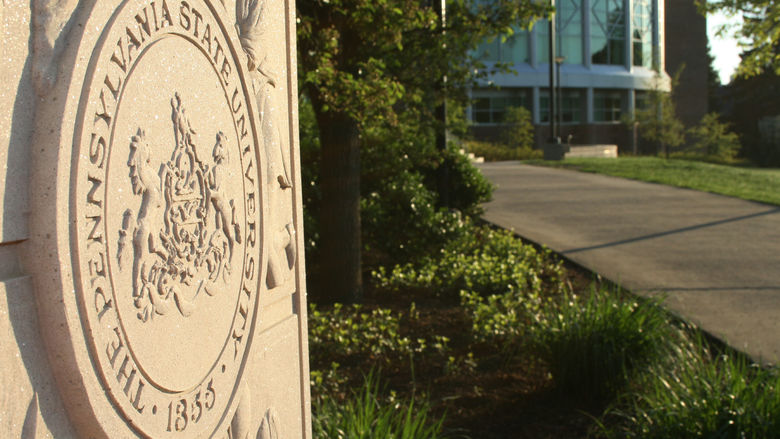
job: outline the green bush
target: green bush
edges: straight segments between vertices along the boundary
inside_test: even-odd
[[[476,341],[491,344],[497,347],[507,356],[511,358],[526,341],[529,330],[538,320],[545,305],[550,299],[539,294],[510,287],[506,292],[484,296],[472,291],[461,291],[461,305],[469,313],[472,323],[472,335]]]
[[[543,151],[534,149],[531,146],[514,148],[501,144],[469,140],[464,142],[464,146],[467,151],[475,154],[475,156],[484,158],[487,162],[499,161],[522,160],[543,159]]]
[[[365,260],[369,267],[419,259],[434,253],[452,239],[457,239],[466,232],[466,225],[471,222],[458,211],[438,208],[435,193],[426,188],[422,174],[411,171],[405,171],[390,176],[375,187],[375,191],[365,195],[361,202],[361,217]]]
[[[359,390],[350,392],[349,396],[343,400],[330,394],[315,395],[312,406],[313,415],[312,419],[313,435],[317,439],[432,439],[443,438],[442,427],[444,418],[436,419],[432,417],[430,404],[424,399],[418,401],[395,398],[394,394],[384,398],[380,389],[379,377],[370,372]]]
[[[521,107],[511,107],[507,109],[504,122],[505,126],[502,132],[502,143],[507,147],[511,149],[530,149],[534,142],[534,137],[535,129],[532,122],[532,114],[527,108]]]
[[[750,438],[757,439],[780,437],[780,376],[777,369],[763,369],[751,363],[742,355],[731,353],[713,355],[707,343],[699,336],[683,343],[678,343],[669,353],[667,361],[655,364],[637,380],[634,392],[627,394],[619,405],[623,408],[610,410],[605,417],[604,435],[613,438],[712,438],[735,439]]]
[[[492,200],[493,186],[472,163],[468,157],[458,151],[454,144],[451,144],[444,155],[442,166],[447,166],[448,182],[447,180],[449,199],[447,203],[440,202],[439,207],[457,210],[470,217],[475,218],[484,213],[481,204]],[[427,187],[436,187],[435,177],[436,169],[427,169],[426,175]]]
[[[407,357],[416,353],[431,352],[446,354],[448,338],[437,335],[431,335],[413,338],[402,333],[401,327],[402,323],[409,324],[405,319],[414,320],[417,316],[413,305],[407,317],[401,313],[395,313],[389,309],[377,308],[370,309],[365,306],[356,304],[346,306],[338,303],[331,308],[320,310],[314,304],[310,304],[309,317],[309,341],[311,362],[315,366],[354,357],[362,357],[387,362]]]
[[[437,251],[449,240],[457,238],[468,219],[463,217],[475,217],[482,213],[480,204],[490,200],[493,187],[469,161],[452,147],[443,152],[436,150],[433,131],[415,123],[407,121],[394,126],[366,127],[361,139],[361,221],[364,250],[363,261],[369,267],[411,260]],[[320,210],[321,196],[318,183],[320,149],[314,115],[308,100],[303,96],[300,101],[301,157],[303,172],[303,192],[307,258],[311,273],[315,273],[317,268],[319,230],[317,218]],[[449,203],[445,204],[439,196],[436,175],[442,165],[449,169]]]
[[[516,289],[530,295],[538,295],[544,292],[560,292],[564,285],[562,279],[563,273],[561,264],[553,259],[549,252],[539,252],[534,247],[524,244],[509,232],[485,227],[472,226],[459,239],[450,241],[438,254],[422,259],[420,262],[394,266],[391,270],[381,267],[371,273],[377,287],[392,291],[405,289],[434,291],[438,294],[457,296],[462,289],[482,295],[486,295]]]
[[[640,302],[634,299],[620,299],[615,293],[593,290],[588,296],[567,295],[555,306],[548,307],[539,325],[535,327],[534,342],[541,357],[547,364],[557,389],[563,393],[580,399],[601,402],[607,401],[621,390],[635,369],[660,358],[663,346],[669,340],[671,327],[664,313],[656,303],[651,301]]]
[[[695,152],[714,159],[725,162],[732,161],[737,155],[741,147],[738,135],[729,130],[729,125],[718,121],[718,113],[709,113],[703,117],[699,125],[693,127],[688,130],[688,135],[692,140],[690,148]]]

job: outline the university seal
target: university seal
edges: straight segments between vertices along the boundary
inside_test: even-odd
[[[241,384],[258,318],[258,296],[269,262],[265,252],[266,166],[261,120],[235,21],[222,2],[203,0],[125,0],[104,11],[97,4],[83,26],[99,30],[92,41],[85,35],[78,50],[87,54],[83,77],[72,78],[70,88],[77,99],[70,170],[68,246],[71,260],[73,291],[62,291],[66,309],[72,301],[77,311],[63,315],[69,330],[50,338],[74,347],[60,350],[65,371],[57,371],[71,416],[85,437],[230,437],[230,423],[240,410]]]

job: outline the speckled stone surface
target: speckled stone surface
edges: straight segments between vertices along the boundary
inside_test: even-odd
[[[1,136],[3,171],[0,258],[0,330],[17,343],[4,343],[0,349],[3,391],[0,395],[0,437],[305,438],[311,435],[302,232],[294,28],[294,12],[289,2],[250,0],[103,0],[99,2],[34,0],[31,5],[6,0],[2,5],[2,30],[8,44],[3,61]]]

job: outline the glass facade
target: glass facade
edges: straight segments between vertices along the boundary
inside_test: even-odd
[[[583,64],[583,44],[582,13],[581,8],[582,0],[560,0],[557,4],[556,25],[557,44],[556,55],[565,57],[564,64]],[[536,64],[544,64],[549,63],[549,20],[539,20],[533,27],[536,37]]]
[[[655,63],[653,45],[653,4],[652,0],[634,0],[633,7],[632,29],[633,57],[633,65],[649,68],[653,68]]]
[[[648,106],[647,86],[642,78],[652,73],[635,67],[651,69],[657,67],[663,48],[659,46],[657,27],[659,22],[659,0],[556,0],[557,56],[564,57],[563,66],[559,67],[562,80],[562,95],[559,102],[560,119],[563,124],[616,123],[627,113]],[[496,82],[501,88],[475,90],[475,99],[470,109],[470,118],[475,125],[498,125],[503,123],[508,107],[522,106],[532,110],[536,124],[548,124],[550,119],[550,103],[547,85],[549,58],[549,20],[538,20],[530,30],[515,29],[514,35],[496,38],[480,45],[476,54],[484,61],[521,65],[516,76],[498,75]],[[605,82],[603,78],[613,78],[615,82]],[[608,68],[604,66],[619,66],[624,69]]]
[[[513,64],[524,63],[530,62],[529,43],[529,32],[525,30],[517,29],[513,35],[506,37],[497,37],[492,40],[486,41],[480,44],[476,51],[477,58],[485,62],[497,62]]]
[[[623,92],[619,91],[605,90],[594,90],[594,104],[593,113],[595,122],[618,122],[621,120],[623,109]]]
[[[549,20],[539,20],[534,24],[533,28],[536,38],[536,64],[545,64],[549,63]]]
[[[635,91],[635,108],[638,110],[646,110],[650,105],[650,97],[648,91]]]
[[[504,122],[507,109],[514,107],[523,107],[531,109],[527,91],[517,91],[508,96],[496,96],[478,97],[473,100],[471,117],[473,123],[480,124],[500,124]]]
[[[572,124],[583,123],[585,120],[584,114],[585,110],[585,94],[582,90],[576,89],[563,89],[560,98],[560,109],[556,110],[561,112],[559,116],[562,123],[567,124]],[[549,103],[549,91],[545,90],[540,90],[540,123],[549,123],[550,106]]]
[[[582,64],[585,59],[585,43],[588,38],[590,50],[590,60],[593,64],[608,65],[626,65],[627,44],[631,44],[632,52],[631,65],[652,68],[656,61],[653,38],[656,12],[654,5],[658,0],[557,0],[556,5],[557,55],[565,57],[565,64]],[[483,61],[511,63],[531,63],[530,32],[522,29],[515,29],[512,36],[498,37],[480,44],[476,53]],[[534,25],[532,31],[535,37],[535,64],[542,65],[549,62],[549,20],[539,20]],[[628,24],[626,18],[628,1],[632,2],[632,13]],[[584,35],[584,20],[589,20],[590,36]]]
[[[557,10],[557,41],[558,45],[557,50],[559,56],[565,57],[565,63],[570,64],[583,64],[583,41],[582,0],[559,0],[556,4]]]
[[[593,64],[625,65],[626,29],[625,10],[625,0],[591,0],[590,25],[591,60]]]

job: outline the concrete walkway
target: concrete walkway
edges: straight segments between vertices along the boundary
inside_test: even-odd
[[[493,201],[485,205],[485,219],[540,244],[641,295],[666,292],[668,308],[759,361],[775,363],[780,359],[780,208],[706,193],[578,172],[523,165],[516,162],[501,162],[478,165],[484,175],[497,186]]]

